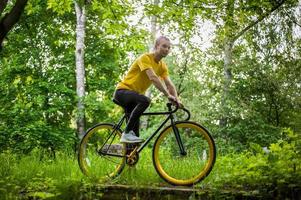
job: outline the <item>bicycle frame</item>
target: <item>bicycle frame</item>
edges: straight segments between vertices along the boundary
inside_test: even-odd
[[[181,138],[178,131],[177,127],[175,125],[174,118],[173,114],[179,109],[178,105],[173,111],[171,107],[172,105],[171,103],[167,103],[168,111],[169,112],[154,112],[144,113],[141,115],[168,115],[166,118],[160,125],[156,130],[151,136],[147,138],[147,140],[143,142],[141,146],[140,145],[136,151],[139,154],[149,143],[158,133],[162,128],[169,120],[171,121],[171,125],[175,134],[176,140],[178,144],[180,149],[181,155],[186,155],[186,153],[182,143]],[[126,118],[126,115],[124,114],[117,124],[107,139],[104,144],[100,149],[102,149],[107,142],[117,129],[120,129],[123,123]],[[188,115],[188,116],[186,120],[187,122],[190,118],[190,113],[187,109],[183,108],[182,108]],[[108,155],[120,157],[124,157],[125,156],[110,153],[106,152],[106,155]],[[113,140],[112,141],[113,141],[116,135],[115,133]],[[111,141],[110,145],[113,143]],[[129,157],[131,156],[130,154]]]

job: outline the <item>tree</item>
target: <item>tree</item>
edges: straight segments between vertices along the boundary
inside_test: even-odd
[[[78,135],[80,138],[84,136],[85,130],[85,108],[84,104],[85,90],[85,72],[84,57],[85,47],[85,34],[86,16],[86,12],[85,3],[82,3],[75,1],[76,19],[76,52],[75,50],[76,58],[76,88],[78,100],[77,107],[78,116],[77,117],[77,127]]]
[[[274,2],[252,2],[245,7],[245,5],[240,5],[243,6],[239,9],[243,12],[247,10],[252,10],[253,12],[250,16],[254,15],[258,18],[255,20],[247,20],[247,23],[243,23],[241,30],[238,23],[234,18],[241,20],[235,16],[235,0],[228,0],[226,4],[224,19],[224,23],[223,32],[224,32],[222,42],[223,46],[224,62],[224,85],[221,105],[222,111],[222,115],[220,121],[220,125],[224,128],[227,124],[227,120],[229,111],[229,105],[226,103],[229,98],[229,88],[233,77],[232,72],[233,58],[232,60],[233,47],[236,41],[243,35],[252,28],[269,16],[275,11],[281,7],[285,2],[285,0],[278,1]],[[262,4],[266,6],[262,8]],[[242,14],[239,10],[238,14]],[[234,31],[238,29],[240,31]]]
[[[15,24],[19,21],[20,17],[23,12],[28,0],[17,0],[14,5],[12,9],[3,16],[0,20],[0,50],[1,52],[2,48],[3,41],[8,33],[11,31]],[[8,0],[1,0],[0,3],[0,15],[1,17],[4,11],[7,6]]]
[[[72,119],[75,100],[74,87],[75,83],[74,78],[74,45],[70,29],[72,25],[69,20],[72,16],[66,16],[65,20],[58,19],[53,13],[46,9],[45,3],[33,8],[37,12],[30,12],[30,10],[26,10],[26,17],[21,18],[19,22],[9,35],[10,41],[6,46],[1,53],[0,69],[1,73],[0,89],[2,94],[0,98],[1,110],[0,121],[1,143],[1,151],[7,149],[20,152],[27,153],[34,149],[40,149],[48,152],[54,155],[56,151],[64,149],[71,149],[70,147],[74,142],[74,130],[69,126]]]

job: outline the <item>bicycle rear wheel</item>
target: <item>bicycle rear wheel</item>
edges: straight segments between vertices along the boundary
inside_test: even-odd
[[[120,144],[119,142],[121,134],[121,130],[119,129],[114,130],[114,124],[102,123],[104,124],[99,124],[89,129],[85,135],[82,139],[80,143],[78,155],[78,162],[81,170],[85,175],[98,178],[104,178],[108,177],[113,178],[121,173],[125,165],[125,158],[126,148],[124,144]]]
[[[205,128],[198,124],[193,122],[176,122],[175,125],[179,133],[185,152],[181,154],[179,145],[176,139],[175,134],[171,125],[167,127],[161,132],[154,145],[153,152],[153,163],[158,174],[166,181],[174,185],[192,185],[197,183],[206,177],[212,169],[215,162],[216,154],[216,150],[214,141],[209,133]]]

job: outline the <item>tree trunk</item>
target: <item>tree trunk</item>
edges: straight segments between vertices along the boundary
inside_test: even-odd
[[[224,50],[223,48],[224,58],[224,81],[222,97],[221,102],[221,114],[222,114],[220,119],[219,124],[221,127],[225,127],[227,124],[229,112],[228,97],[229,99],[229,90],[232,78],[231,66],[232,64],[232,56],[233,42],[229,40],[226,40],[224,44]]]
[[[1,0],[0,3],[0,16],[1,16],[3,11],[5,8],[7,4],[8,0]]]
[[[232,40],[234,33],[233,27],[234,23],[234,10],[235,0],[227,0],[227,2],[225,12],[225,29],[224,27],[225,33],[225,37],[223,45],[224,63],[224,72],[223,89],[221,99],[221,115],[220,119],[219,124],[222,127],[226,127],[228,121],[229,111],[228,98],[229,100],[229,91],[230,85],[232,78],[231,68],[232,62],[232,52],[234,41],[235,40]]]
[[[85,91],[85,76],[84,55],[84,47],[85,31],[86,13],[84,4],[83,6],[79,5],[75,0],[75,7],[77,20],[76,27],[76,50],[75,54],[76,58],[76,88],[78,100],[77,107],[78,112],[77,119],[77,130],[78,136],[79,138],[84,137],[83,136],[85,132],[85,107],[84,103]]]
[[[19,20],[21,15],[23,12],[28,0],[17,0],[14,6],[11,11],[4,16],[0,21],[0,52],[2,48],[2,44],[4,39],[8,33]],[[7,4],[7,0],[1,0],[0,3],[0,15],[1,17],[2,13],[5,8]]]
[[[153,15],[151,18],[151,38],[149,44],[149,51],[150,53],[153,49],[154,42],[156,38],[157,30],[157,16]],[[148,121],[149,117],[148,116],[144,116],[141,121],[141,127],[142,129],[146,129],[148,125]],[[151,87],[146,91],[145,95],[150,98],[152,93],[152,87]],[[154,0],[154,5],[158,5],[159,4],[159,0]]]
[[[149,51],[152,51],[153,45],[156,38],[157,30],[157,16],[153,15],[151,17],[151,38],[149,44]],[[154,0],[153,5],[156,6],[159,4],[159,0]]]

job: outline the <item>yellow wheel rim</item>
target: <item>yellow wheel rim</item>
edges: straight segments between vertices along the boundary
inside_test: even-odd
[[[167,140],[170,138],[176,141],[173,131],[171,126],[167,127],[160,135],[155,144],[153,154],[153,159],[155,167],[160,176],[168,182],[175,185],[190,185],[194,184],[198,182],[207,176],[211,170],[214,164],[215,160],[215,146],[214,142],[211,137],[205,129],[199,125],[195,123],[189,122],[183,122],[181,123],[175,124],[179,131],[184,144],[187,154],[186,158],[175,158],[175,155],[169,155],[172,150],[171,149],[175,147],[175,154],[179,154],[177,143],[175,141],[169,148],[167,143],[173,143]],[[178,171],[172,169],[178,167]],[[170,162],[170,164],[166,165],[164,164]],[[184,175],[177,175],[182,173]]]
[[[117,133],[113,140],[113,135],[111,138],[112,145],[120,145],[122,150],[116,150],[124,157],[103,156],[99,155],[98,150],[102,147],[104,142],[113,129],[113,125],[109,124],[100,124],[89,130],[83,138],[80,144],[79,153],[78,157],[80,168],[85,175],[90,176],[95,176],[99,178],[105,178],[109,177],[112,178],[120,174],[125,165],[125,152],[126,154],[125,148],[126,148],[124,144],[119,144],[121,133],[118,129]]]

